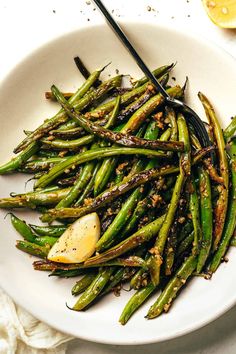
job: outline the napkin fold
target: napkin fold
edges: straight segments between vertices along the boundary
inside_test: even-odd
[[[65,354],[67,345],[66,342],[73,338],[65,334],[59,332],[36,319],[19,306],[15,305],[9,296],[0,288],[0,354]]]

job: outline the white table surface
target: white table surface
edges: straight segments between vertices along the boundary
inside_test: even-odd
[[[98,23],[103,21],[98,11],[94,9],[92,1],[76,0],[40,0],[36,1],[28,0],[0,0],[0,41],[1,45],[0,66],[0,79],[20,60],[34,49],[51,39],[89,23]],[[205,14],[200,0],[103,0],[108,8],[113,11],[113,15],[119,20],[128,18],[137,19],[141,18],[154,19],[159,23],[169,24],[200,34],[223,48],[236,58],[236,30],[222,30],[213,25]],[[73,340],[68,346],[67,354],[139,354],[144,353],[149,354],[153,353],[166,354],[178,353],[185,354],[230,354],[236,353],[236,327],[235,322],[236,306],[226,314],[206,327],[185,336],[166,342],[151,345],[126,347],[105,345],[87,342],[77,339]]]

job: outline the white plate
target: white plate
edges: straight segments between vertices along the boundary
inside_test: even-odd
[[[76,279],[64,279],[48,278],[46,273],[34,271],[31,265],[33,258],[15,249],[14,244],[19,237],[10,225],[10,219],[3,220],[6,211],[0,210],[1,231],[0,244],[0,284],[15,301],[41,320],[62,331],[77,337],[103,343],[118,344],[142,344],[160,341],[180,336],[205,325],[230,308],[236,302],[236,249],[229,252],[229,262],[222,265],[212,280],[208,281],[198,278],[194,279],[184,290],[175,302],[169,313],[151,321],[144,320],[144,316],[156,297],[151,298],[133,317],[124,328],[118,322],[119,316],[131,293],[123,292],[120,297],[108,296],[86,312],[70,312],[65,305],[66,300],[71,305],[74,301],[69,293]],[[142,75],[107,25],[101,25],[84,29],[66,35],[45,45],[21,62],[2,83],[0,87],[0,114],[1,124],[0,139],[1,143],[0,160],[2,162],[9,158],[14,147],[23,137],[23,129],[32,129],[58,109],[56,105],[44,100],[44,91],[49,89],[51,84],[55,83],[63,90],[75,90],[80,84],[82,80],[73,62],[73,57],[78,54],[90,69],[101,67],[112,60],[112,64],[106,72],[114,74],[117,67],[121,73],[131,73],[134,77]],[[223,126],[229,122],[229,118],[236,113],[235,99],[236,85],[236,69],[235,60],[215,46],[191,35],[151,24],[138,23],[128,23],[123,26],[151,69],[166,63],[178,62],[173,75],[177,78],[177,82],[183,83],[187,74],[190,80],[188,90],[188,103],[204,117],[203,111],[197,97],[197,93],[200,89],[212,100]],[[0,197],[6,196],[12,191],[16,192],[24,191],[25,176],[0,176]],[[30,221],[37,221],[32,213],[21,212],[20,215]]]

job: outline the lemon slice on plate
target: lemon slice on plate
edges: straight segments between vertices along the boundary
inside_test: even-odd
[[[56,262],[65,263],[78,263],[83,262],[89,258],[95,251],[95,246],[100,236],[100,221],[98,215],[95,213],[91,213],[80,218],[73,223],[68,228],[57,241],[50,250],[47,258],[52,261]]]
[[[203,3],[206,11],[209,17],[214,23],[220,27],[225,28],[236,28],[236,0],[203,0]]]

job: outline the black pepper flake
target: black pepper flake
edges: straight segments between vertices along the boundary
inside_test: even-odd
[[[56,13],[56,10],[53,10],[53,13]]]
[[[151,11],[151,6],[147,6],[147,11]]]

